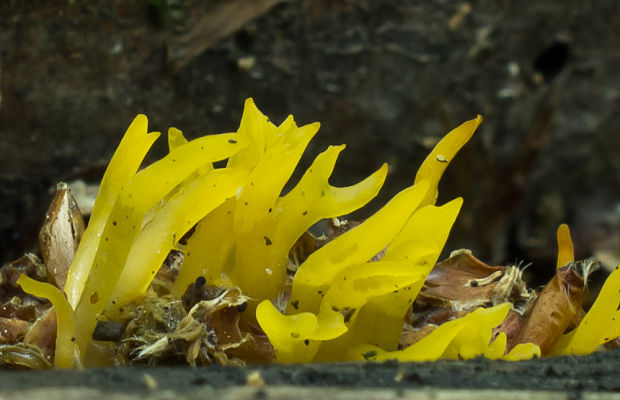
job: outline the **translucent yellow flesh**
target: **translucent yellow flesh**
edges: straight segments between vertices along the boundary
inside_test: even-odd
[[[465,122],[444,136],[427,157],[417,172],[415,179],[415,184],[424,180],[429,181],[430,187],[429,192],[423,201],[421,205],[434,204],[436,200],[438,191],[438,183],[445,170],[460,149],[467,143],[482,121],[482,117],[478,115],[475,119]]]
[[[268,118],[258,110],[251,98],[245,101],[244,109],[240,125],[237,131],[237,137],[242,140],[248,143],[248,146],[230,158],[227,163],[227,167],[253,168],[258,163],[264,154],[267,142],[272,138],[277,135],[275,126],[269,122]]]
[[[294,312],[291,302],[295,301],[300,311],[306,311],[317,312],[321,299],[320,292],[326,292],[329,285],[338,274],[350,265],[366,262],[385,248],[398,233],[418,206],[428,191],[428,185],[425,181],[402,191],[380,210],[361,224],[340,236],[313,253],[297,270],[293,283],[288,312]]]
[[[324,313],[319,317],[313,313],[307,312],[290,315],[285,315],[279,312],[270,301],[264,300],[258,306],[256,310],[257,318],[261,327],[267,334],[270,341],[276,350],[277,361],[283,363],[307,362],[311,361],[322,342],[339,336],[347,330],[341,314],[334,311]]]
[[[507,354],[503,358],[504,360],[509,361],[516,361],[525,360],[533,358],[537,358],[541,356],[541,352],[540,347],[535,344],[531,343],[522,343],[517,345]]]
[[[119,194],[135,174],[149,149],[159,136],[159,132],[147,133],[147,117],[139,114],[130,125],[119,146],[114,154],[102,179],[97,197],[90,217],[88,226],[83,235],[68,273],[64,290],[72,307],[76,308],[101,240],[101,234]]]
[[[248,173],[244,170],[236,170],[227,168],[223,170],[214,170],[205,175],[183,183],[178,191],[154,217],[152,221],[144,228],[139,236],[135,241],[128,255],[126,263],[111,299],[115,304],[122,305],[133,301],[143,296],[151,282],[155,274],[177,242],[184,235],[201,219],[229,198],[233,196],[239,187],[245,184]]]
[[[563,224],[558,227],[557,234],[558,249],[557,268],[561,268],[570,262],[574,261],[574,249],[572,240],[570,235],[570,231],[568,225]]]
[[[235,248],[235,264],[229,271],[234,282],[241,287],[252,298],[271,298],[277,295],[285,278],[288,248],[283,251],[276,238],[270,235],[274,223],[273,210],[284,186],[293,172],[307,145],[318,129],[318,123],[297,129],[302,132],[301,139],[292,148],[286,141],[268,150],[251,173],[247,184],[238,196],[232,222],[235,243],[244,244]]]
[[[27,276],[22,274],[18,278],[17,282],[25,292],[35,296],[48,299],[52,304],[56,313],[57,327],[57,331],[54,362],[54,366],[58,368],[71,368],[79,364],[79,350],[76,345],[73,316],[73,311],[63,291],[50,284],[37,281],[32,279]]]
[[[240,286],[255,298],[275,298],[283,286],[288,260],[288,252],[298,238],[313,224],[319,220],[348,213],[364,205],[377,194],[386,176],[385,166],[363,181],[353,186],[338,188],[329,185],[328,181],[339,153],[343,147],[332,147],[319,155],[296,186],[285,197],[278,197],[283,179],[276,185],[267,181],[280,179],[267,173],[250,179],[236,200],[228,202],[226,206],[216,210],[201,221],[186,247],[186,259],[174,287],[174,293],[181,294],[197,276],[205,276],[209,282],[235,284]],[[253,190],[257,187],[271,187],[271,190]],[[252,207],[253,214],[248,214],[244,209]],[[277,168],[268,160],[272,168]]]
[[[442,324],[429,334],[416,343],[402,350],[396,351],[386,351],[376,346],[368,345],[362,345],[352,349],[348,353],[350,360],[356,360],[372,359],[379,361],[393,359],[401,361],[432,361],[441,358],[460,358],[468,359],[492,351],[496,354],[499,352],[495,344],[489,342],[493,328],[501,323],[509,311],[509,303],[499,305],[486,309],[480,308],[465,316]]]
[[[236,200],[232,197],[200,221],[184,249],[185,256],[183,264],[172,289],[172,293],[179,297],[183,295],[189,285],[193,283],[197,277],[202,276],[211,284],[221,286],[232,286],[228,273],[230,268],[234,263],[234,252],[233,227],[231,222]]]
[[[373,344],[387,350],[395,350],[399,341],[405,314],[417,296],[425,280],[439,257],[452,226],[459,212],[462,203],[462,199],[456,199],[440,207],[434,206],[427,206],[417,210],[411,217],[403,229],[390,244],[382,260],[384,261],[401,262],[408,265],[409,273],[418,275],[422,277],[398,289],[372,299],[361,309],[355,320],[351,324],[348,332],[321,351],[332,359],[332,355],[341,352],[344,348],[365,343]]]

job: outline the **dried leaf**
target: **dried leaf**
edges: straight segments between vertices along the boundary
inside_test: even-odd
[[[44,358],[51,363],[54,359],[57,331],[57,322],[55,310],[53,308],[49,308],[46,312],[37,319],[26,334],[23,340],[24,344],[30,344],[34,345],[41,350]]]
[[[480,306],[488,306],[500,304],[509,301],[517,308],[521,303],[526,310],[532,295],[527,289],[521,271],[517,266],[490,266],[475,258],[469,250],[460,250],[452,253],[451,257],[437,264],[429,274],[422,290],[415,302],[418,309],[426,304],[443,308],[449,304],[454,310],[472,310]]]
[[[39,233],[39,247],[47,269],[49,282],[63,290],[67,277],[67,272],[70,266],[85,228],[85,224],[77,204],[66,184],[61,182],[57,186],[56,194],[48,209],[43,226]]]
[[[520,333],[516,339],[508,344],[508,350],[518,343],[533,343],[539,346],[543,355],[545,355],[558,338],[564,333],[571,322],[580,309],[587,295],[587,279],[590,269],[582,263],[570,263],[566,266],[558,269],[556,274],[541,292],[527,316]]]
[[[43,305],[29,296],[25,297],[23,301],[21,297],[15,296],[5,302],[0,307],[0,317],[20,319],[25,321],[34,322],[44,309],[50,306],[46,304]]]
[[[6,318],[0,317],[0,344],[13,344],[17,342],[21,338],[25,335],[30,325],[25,321],[13,318]]]
[[[39,258],[35,255],[31,253],[26,253],[25,255],[16,260],[4,265],[0,269],[0,292],[2,299],[7,299],[15,295],[23,296],[24,294],[17,282],[20,275],[24,274],[38,281],[47,281],[47,276],[45,267]]]

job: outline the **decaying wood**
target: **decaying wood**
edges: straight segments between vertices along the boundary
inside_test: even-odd
[[[192,24],[193,28],[185,35],[171,39],[167,46],[167,62],[174,71],[181,68],[194,58],[219,41],[237,30],[250,21],[264,14],[282,0],[219,0],[212,3],[211,10],[198,21]]]

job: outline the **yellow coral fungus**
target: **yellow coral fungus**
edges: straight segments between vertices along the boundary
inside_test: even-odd
[[[449,161],[471,136],[481,121],[480,116],[454,130],[441,141],[420,168],[414,185],[398,194],[383,208],[363,223],[340,236],[312,254],[298,269],[295,274],[287,310],[290,315],[286,318],[278,317],[270,301],[263,301],[257,311],[258,322],[270,338],[276,334],[279,344],[274,344],[279,362],[304,362],[314,360],[333,361],[351,359],[350,349],[372,343],[381,343],[388,350],[395,350],[405,314],[413,302],[427,275],[437,260],[461,205],[460,198],[443,207],[434,207],[438,182]],[[384,250],[383,261],[369,262],[373,257]],[[297,334],[279,335],[282,330]],[[347,318],[344,322],[343,311]]]
[[[247,99],[238,132],[205,136],[188,142],[177,128],[168,129],[169,154],[138,172],[145,155],[160,133],[147,133],[147,118],[141,114],[133,121],[107,168],[90,221],[72,263],[64,289],[23,276],[18,280],[25,292],[51,300],[58,319],[55,367],[65,367],[111,360],[112,354],[93,350],[93,333],[98,322],[127,318],[122,308],[140,309],[141,322],[130,322],[126,332],[135,332],[136,324],[146,321],[157,326],[163,320],[139,304],[165,309],[164,301],[176,301],[175,314],[184,315],[180,323],[167,314],[168,327],[187,348],[186,360],[197,360],[207,329],[225,327],[220,340],[229,340],[231,331],[240,341],[218,343],[220,361],[230,356],[224,351],[253,349],[257,359],[273,359],[285,363],[320,361],[374,360],[428,361],[440,358],[467,359],[482,356],[492,359],[517,360],[540,356],[542,350],[534,343],[515,343],[514,324],[502,331],[505,321],[521,321],[521,308],[506,302],[513,289],[529,299],[530,293],[521,285],[519,268],[487,267],[494,272],[487,277],[476,276],[465,284],[471,287],[491,282],[507,295],[449,311],[451,317],[435,325],[429,323],[419,338],[402,345],[403,325],[441,253],[461,207],[461,197],[436,206],[439,181],[446,168],[482,122],[480,115],[449,132],[435,147],[419,168],[413,184],[399,193],[367,220],[321,242],[300,260],[288,258],[291,251],[311,226],[322,220],[339,217],[361,208],[377,195],[387,176],[386,164],[364,180],[344,188],[328,184],[338,157],[346,146],[331,146],[319,154],[288,194],[281,194],[310,141],[320,128],[318,123],[298,127],[291,115],[277,127]],[[596,302],[576,329],[563,335],[551,348],[550,354],[586,354],[620,334],[619,296],[620,274],[618,268],[610,276]],[[574,252],[567,225],[558,229],[558,269],[574,261]],[[179,271],[170,272],[171,281],[152,285],[155,276],[173,252],[183,252]],[[238,293],[237,301],[223,305],[222,313],[208,314],[200,311],[229,293]],[[166,331],[147,343],[150,355],[171,347]],[[256,332],[257,323],[270,340],[266,350],[258,336],[240,330],[239,320]],[[213,163],[226,160],[224,168]],[[201,359],[212,357],[205,351]],[[146,354],[143,347],[137,359]]]

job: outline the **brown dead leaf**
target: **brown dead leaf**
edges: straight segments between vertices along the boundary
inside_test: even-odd
[[[51,363],[54,359],[56,335],[57,331],[57,324],[55,311],[53,308],[49,308],[46,312],[37,319],[26,334],[23,341],[26,344],[34,345],[41,350],[45,359]]]
[[[21,320],[13,318],[8,318],[0,317],[0,344],[12,344],[16,343],[19,339],[23,338],[27,331],[29,326],[28,322]]]
[[[405,325],[401,334],[398,347],[402,349],[406,348],[417,342],[430,333],[436,329],[437,325],[431,324],[427,324],[420,328],[415,328],[410,325]]]
[[[530,342],[539,345],[544,356],[555,342],[566,330],[580,310],[587,295],[587,278],[592,269],[592,262],[587,260],[579,263],[570,263],[566,266],[558,269],[555,275],[542,291],[529,312],[518,336],[512,342],[508,341],[507,352],[518,343],[526,343]]]
[[[57,287],[63,289],[67,274],[85,227],[84,221],[77,204],[66,184],[61,182],[57,186],[56,194],[49,207],[45,217],[44,223],[39,233],[39,246],[48,274],[48,280]]]
[[[20,275],[24,274],[38,281],[46,281],[47,275],[45,267],[39,258],[35,255],[31,253],[27,253],[18,259],[4,265],[0,269],[0,294],[3,300],[7,300],[14,295],[18,295],[23,296],[24,294],[17,282]]]
[[[517,309],[521,303],[526,310],[533,296],[532,292],[527,289],[520,270],[517,266],[490,266],[475,258],[469,250],[460,250],[454,252],[449,258],[435,265],[428,276],[423,288],[415,302],[418,309],[427,306],[445,307],[449,304],[454,310],[472,310],[481,306],[489,306],[511,301]]]
[[[44,309],[50,306],[48,305],[43,305],[30,297],[25,297],[24,301],[19,296],[15,296],[0,305],[0,317],[9,318],[14,318],[32,322],[34,322]]]
[[[517,340],[526,320],[524,316],[513,310],[510,310],[507,316],[501,324],[493,329],[492,337],[493,341],[501,332],[505,333],[507,338],[507,342],[506,353],[515,345]]]

